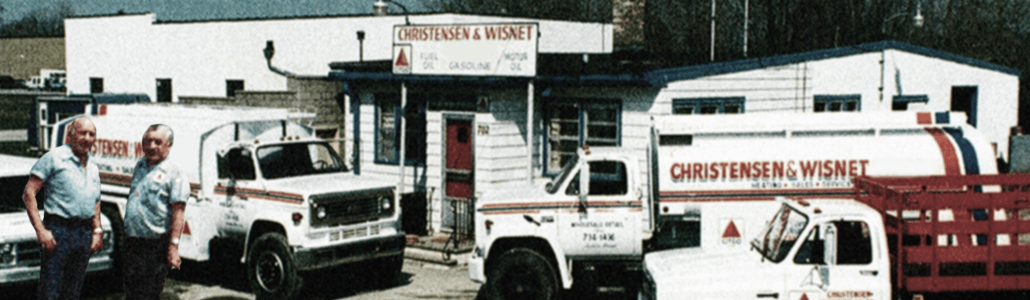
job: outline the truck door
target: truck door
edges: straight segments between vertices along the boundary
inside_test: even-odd
[[[565,191],[572,201],[569,209],[559,214],[560,224],[559,231],[563,243],[568,243],[565,248],[567,256],[587,255],[592,256],[618,253],[633,256],[641,255],[641,243],[637,235],[642,205],[633,195],[625,163],[617,160],[589,161],[572,180]]]
[[[814,225],[798,248],[792,259],[784,261],[786,285],[785,290],[790,300],[805,299],[890,299],[889,270],[883,268],[882,259],[886,259],[885,254],[877,253],[875,245],[877,235],[872,233],[868,224],[860,220],[843,219]]]
[[[256,174],[253,155],[249,149],[241,148],[233,148],[220,155],[218,162],[218,182],[213,196],[214,207],[217,207],[218,231],[230,235],[246,235],[249,216],[243,213],[247,211],[248,201],[247,191],[256,179]]]
[[[209,250],[210,241],[217,233],[217,229],[216,224],[210,221],[218,217],[221,210],[217,203],[210,197],[191,197],[187,202],[187,207],[185,211],[185,218],[186,222],[181,237],[181,243],[179,247],[179,252],[182,257],[200,261],[204,261],[209,259]]]

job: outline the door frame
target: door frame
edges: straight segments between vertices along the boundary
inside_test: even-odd
[[[980,87],[976,85],[956,85],[951,87],[949,93],[949,111],[954,104],[956,93],[956,91],[960,91],[969,92],[969,104],[968,111],[966,111],[968,118],[966,122],[974,127],[978,127],[978,106],[980,90]]]
[[[441,197],[440,216],[440,230],[445,231],[454,231],[457,224],[451,224],[447,227],[447,212],[450,208],[446,189],[448,172],[447,171],[447,126],[450,121],[465,121],[469,122],[470,128],[469,136],[470,140],[470,153],[472,165],[472,173],[470,176],[470,181],[472,189],[473,201],[476,189],[476,179],[475,175],[476,161],[476,130],[475,114],[467,113],[443,113],[441,120],[441,156],[440,193]],[[452,216],[456,223],[457,219]]]

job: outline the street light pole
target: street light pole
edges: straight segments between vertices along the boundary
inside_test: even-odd
[[[391,3],[400,7],[405,15],[405,25],[411,25],[411,24],[408,18],[409,13],[406,7],[392,0],[377,0],[374,4],[374,16],[384,16],[388,14],[389,8],[389,4]]]
[[[917,6],[917,11],[916,15],[912,18],[913,24],[917,27],[922,27],[924,23],[924,18],[921,12],[921,2]],[[890,21],[899,17],[908,15],[907,11],[906,12],[898,13],[887,18],[883,22],[881,26],[881,33],[886,35],[886,24]]]
[[[711,19],[711,32],[710,55],[710,60],[713,61],[715,60],[715,55],[714,51],[715,47],[715,42],[716,30],[715,32],[716,24],[716,19],[715,21],[716,13],[716,1],[712,0]]]
[[[748,26],[749,20],[748,16],[749,10],[749,0],[744,0],[744,13],[743,36],[743,57],[747,58],[748,35]]]

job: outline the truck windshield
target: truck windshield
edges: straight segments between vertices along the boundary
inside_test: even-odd
[[[334,150],[324,143],[296,143],[294,144],[281,144],[264,146],[257,149],[257,157],[262,175],[267,179],[273,179],[318,174],[342,172],[346,172],[346,168],[336,154]]]
[[[547,184],[546,188],[548,193],[552,194],[556,192],[560,187],[561,183],[567,178],[578,161],[578,155],[572,155],[569,160],[563,167],[560,172],[556,175],[552,181]]]
[[[807,216],[795,210],[787,205],[783,205],[773,218],[769,221],[761,236],[752,241],[752,247],[759,250],[764,257],[774,262],[778,262],[782,261],[799,238],[801,232],[807,224],[808,220]]]

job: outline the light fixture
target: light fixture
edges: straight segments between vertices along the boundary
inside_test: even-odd
[[[921,3],[917,3],[917,10],[916,15],[912,17],[912,21],[914,26],[921,28],[924,24],[925,20],[921,12]],[[897,18],[907,15],[907,13],[899,13],[891,16],[885,19],[881,25],[881,33],[886,34],[886,26],[888,22]]]
[[[389,4],[393,4],[399,6],[402,10],[405,16],[405,25],[410,25],[411,24],[408,18],[409,13],[406,7],[392,0],[377,0],[374,4],[374,16],[386,16],[389,11]]]
[[[917,27],[922,27],[924,23],[924,18],[922,14],[921,13],[921,3],[917,5],[917,13],[913,18],[914,25]]]

